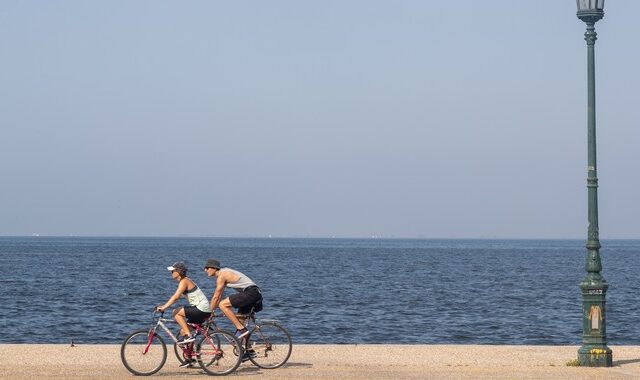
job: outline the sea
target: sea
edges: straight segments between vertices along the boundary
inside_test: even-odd
[[[262,290],[265,309],[258,314],[259,319],[275,319],[288,329],[295,343],[334,344],[449,344],[580,345],[582,340],[581,295],[579,284],[585,276],[586,248],[582,240],[326,239],[266,238],[25,237],[0,237],[0,343],[62,343],[89,344],[119,344],[131,331],[151,327],[153,307],[164,303],[175,292],[177,284],[165,267],[182,260],[189,266],[189,275],[210,297],[216,283],[203,272],[203,263],[210,258],[218,259],[225,266],[239,270],[254,280]],[[603,277],[609,285],[607,296],[607,337],[610,345],[640,345],[640,240],[602,240]]]

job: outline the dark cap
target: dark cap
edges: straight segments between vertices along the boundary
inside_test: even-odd
[[[170,266],[166,269],[170,271],[175,271],[179,273],[180,275],[185,276],[187,271],[187,267],[185,263],[181,262],[177,262]]]
[[[206,262],[204,267],[207,268],[211,268],[220,269],[220,263],[218,260],[212,259],[208,259]]]

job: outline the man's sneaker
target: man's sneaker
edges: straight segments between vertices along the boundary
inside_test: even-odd
[[[240,329],[236,330],[235,336],[239,339],[244,337],[250,332],[245,328]]]
[[[251,349],[244,352],[241,360],[243,361],[241,362],[245,362],[251,359],[251,358],[255,358],[257,356],[256,352],[252,349]]]
[[[182,345],[195,341],[195,337],[191,335],[187,336],[183,336],[177,343],[178,345]]]

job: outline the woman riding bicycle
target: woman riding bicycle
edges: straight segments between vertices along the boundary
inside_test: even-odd
[[[178,282],[178,286],[174,295],[163,305],[156,308],[159,311],[163,311],[173,304],[183,295],[188,300],[189,306],[174,310],[174,318],[181,328],[182,339],[178,341],[178,345],[192,342],[196,339],[191,334],[187,321],[191,323],[202,323],[210,317],[211,311],[209,301],[201,289],[187,276],[187,266],[182,262],[177,262],[167,268],[171,273],[172,278]]]

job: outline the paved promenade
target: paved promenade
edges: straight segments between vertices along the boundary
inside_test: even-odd
[[[591,368],[569,367],[565,363],[576,358],[578,346],[505,346],[483,345],[294,345],[293,354],[286,366],[273,370],[261,370],[248,363],[243,363],[237,372],[226,377],[233,379],[442,379],[640,379],[640,346],[612,346],[614,358],[614,368]],[[40,379],[44,378],[67,379],[136,379],[121,365],[118,345],[80,345],[73,347],[66,345],[0,345],[0,376],[4,379]],[[199,369],[179,369],[177,360],[170,356],[164,368],[150,378],[167,379],[193,379],[210,378]]]

